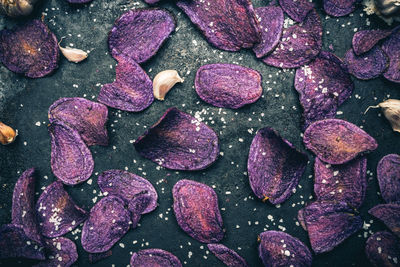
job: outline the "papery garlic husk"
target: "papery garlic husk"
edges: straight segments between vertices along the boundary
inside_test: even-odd
[[[16,17],[29,15],[32,11],[34,5],[37,0],[0,0],[0,14],[4,14],[11,17]]]
[[[0,143],[4,145],[6,145],[12,143],[15,139],[18,134],[19,133],[9,126],[1,122],[0,123]]]
[[[62,53],[67,59],[67,60],[71,62],[78,63],[82,61],[88,57],[88,53],[87,53],[84,51],[79,49],[68,47],[68,46],[64,48],[60,46],[59,47]]]
[[[161,72],[156,75],[153,81],[153,93],[155,98],[159,100],[164,100],[165,96],[168,92],[176,83],[180,82],[181,83],[185,81],[181,78],[176,70],[166,70]]]
[[[393,131],[400,132],[400,100],[394,99],[389,99],[379,104],[376,106],[371,106],[365,111],[367,112],[369,108],[381,108],[385,116],[390,123],[392,127]]]

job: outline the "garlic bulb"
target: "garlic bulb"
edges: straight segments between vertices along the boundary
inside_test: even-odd
[[[78,63],[82,61],[87,58],[88,54],[84,51],[79,49],[68,47],[68,46],[64,48],[60,46],[59,47],[62,53],[67,59],[67,60],[71,62]]]
[[[164,100],[165,96],[168,92],[176,83],[180,82],[181,83],[185,81],[181,78],[176,70],[166,70],[161,72],[156,75],[153,81],[153,93],[155,98],[159,100]]]
[[[4,145],[6,145],[12,143],[15,139],[18,134],[19,133],[9,126],[1,122],[0,123],[0,143]]]
[[[398,0],[375,0],[376,7],[380,14],[387,17],[392,16],[400,15],[400,1]]]
[[[394,99],[389,99],[379,104],[376,106],[370,106],[366,111],[366,112],[371,108],[381,108],[385,116],[389,121],[392,127],[393,131],[400,132],[400,100]]]
[[[4,14],[8,16],[13,17],[25,16],[31,13],[34,5],[37,0],[0,0],[0,14]]]

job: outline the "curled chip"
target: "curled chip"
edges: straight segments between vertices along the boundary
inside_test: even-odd
[[[51,167],[54,175],[64,183],[68,185],[73,185],[81,183],[88,179],[92,174],[94,166],[94,162],[90,151],[77,131],[64,123],[55,119],[48,128],[51,139]]]
[[[117,67],[116,68],[116,80],[112,83],[106,84],[102,87],[98,97],[98,101],[110,107],[127,111],[138,112],[143,110],[150,106],[154,99],[153,92],[153,85],[151,80],[146,73],[137,63],[132,60],[123,58],[119,58]]]
[[[365,197],[367,185],[366,173],[367,161],[366,157],[359,157],[345,164],[339,165],[333,165],[327,164],[316,158],[314,166],[315,177],[314,190],[316,196],[318,200],[338,201],[345,202],[350,206],[358,209],[362,204]]]
[[[210,127],[188,114],[181,111],[176,108],[169,108],[155,124],[140,137],[135,141],[135,149],[144,157],[166,168],[176,170],[198,170],[205,169],[215,161],[219,153],[219,149],[218,138],[215,132]]]
[[[358,0],[324,0],[323,5],[324,9],[327,14],[335,17],[339,17],[347,15],[354,11],[355,7],[356,4]]]
[[[261,58],[265,56],[275,49],[278,44],[281,37],[283,28],[284,20],[284,16],[283,12],[281,8],[277,6],[269,6],[265,7],[260,7],[255,9],[256,14],[259,21],[259,26],[261,33],[261,41],[257,44],[254,45],[253,50],[255,53],[257,58]]]
[[[400,237],[400,205],[398,204],[379,204],[374,207],[368,211],[371,215],[377,218],[383,222],[393,233],[399,237]]]
[[[196,91],[200,98],[206,102],[215,106],[236,109],[248,104],[252,103],[258,100],[262,96],[261,76],[259,72],[253,69],[233,64],[208,64],[200,67],[196,73],[195,82]]]
[[[389,66],[385,73],[383,74],[385,78],[393,82],[400,83],[400,67],[399,69],[400,61],[400,27],[396,27],[393,31],[393,33],[383,42],[382,47],[383,50],[389,58],[390,62]]]
[[[308,233],[312,249],[317,254],[330,251],[341,243],[350,236],[362,228],[363,224],[361,216],[355,215],[355,211],[344,202],[324,201],[318,201],[310,204],[298,212],[302,221]]]
[[[394,154],[389,154],[382,158],[379,162],[377,168],[377,177],[382,197],[387,203],[400,203],[400,155]]]
[[[262,61],[268,65],[280,68],[296,68],[309,63],[320,53],[322,46],[322,25],[319,16],[314,9],[310,11],[305,19],[302,23],[294,25],[284,31],[282,36],[280,42],[273,52],[266,56]]]
[[[153,200],[153,199],[150,195],[146,194],[140,194],[138,195],[137,195],[129,202],[128,209],[130,211],[132,224],[131,225],[132,228],[136,228],[137,225],[140,219],[142,214],[144,214],[144,212],[149,206]]]
[[[178,0],[177,4],[188,16],[193,23],[199,28],[209,43],[220,49],[228,51],[237,51],[243,48],[251,48],[255,44],[259,43],[260,39],[260,34],[257,19],[252,4],[250,0],[229,0],[225,1],[221,0],[208,1],[196,0]]]
[[[81,238],[82,246],[88,253],[100,253],[108,251],[114,244],[124,236],[129,229],[130,213],[124,206],[124,202],[121,198],[114,196],[108,196],[103,198],[93,206],[90,212],[90,216],[85,222],[82,229],[82,234]]]
[[[397,238],[392,234],[386,231],[381,231],[383,232],[378,232],[370,236],[366,242],[365,251],[367,257],[373,266],[378,267],[383,267],[381,266],[389,267],[393,267],[398,266],[400,257],[400,244]]]
[[[302,22],[310,11],[314,8],[314,4],[309,2],[308,0],[279,0],[279,3],[283,10],[288,14],[290,18],[297,22]]]
[[[57,181],[47,186],[47,187],[40,196],[36,204],[36,208],[40,225],[42,235],[51,238],[61,236],[71,231],[75,228],[87,218],[87,212],[76,205],[75,203],[65,190],[62,183]]]
[[[227,266],[230,267],[248,267],[248,265],[246,261],[238,254],[233,250],[221,244],[208,244],[207,246],[210,251],[220,260]]]
[[[101,145],[105,146],[108,145],[108,138],[107,131],[105,127],[108,115],[108,108],[102,104],[82,98],[74,97],[76,98],[62,98],[53,103],[50,107],[48,113],[49,121],[52,122],[55,120],[61,121],[78,131],[79,134],[88,146],[95,145]]]
[[[89,253],[88,258],[89,258],[89,262],[92,264],[96,263],[102,260],[111,256],[112,256],[112,250],[108,250],[108,251],[101,253]]]
[[[311,266],[312,262],[312,256],[310,250],[298,239],[284,232],[274,231],[267,231],[260,234],[259,237],[260,243],[258,248],[259,256],[263,262],[264,266],[272,267],[285,266],[298,266],[304,267]]]
[[[201,183],[184,179],[176,183],[173,188],[173,197],[174,201],[173,208],[178,224],[188,235],[197,240],[204,243],[217,243],[223,238],[224,234],[222,227],[223,223],[219,209],[217,196],[214,190],[210,187]]]
[[[34,267],[70,267],[73,263],[77,261],[78,257],[77,249],[75,243],[69,239],[64,237],[58,237],[53,239],[47,239],[45,242],[45,247],[47,255],[47,259],[33,266]]]
[[[346,68],[342,61],[333,54],[329,52],[322,51],[318,57],[311,63],[297,70],[295,76],[295,89],[299,94],[300,102],[303,108],[303,115],[304,129],[306,129],[312,122],[327,118],[333,118],[336,114],[337,109],[346,99],[350,97],[354,88],[354,85]]]
[[[10,70],[16,73],[22,74],[31,78],[39,78],[47,75],[53,72],[58,66],[59,54],[59,50],[56,37],[41,20],[33,20],[12,30],[7,30],[7,29],[0,31],[0,61]]]
[[[173,15],[165,9],[154,8],[152,9],[133,9],[125,13],[119,18],[116,21],[109,34],[108,41],[110,51],[113,57],[119,61],[119,58],[127,58],[138,63],[142,63],[146,61],[156,54],[159,49],[169,36],[175,30],[175,21]]]
[[[43,248],[39,244],[27,237],[22,227],[17,225],[9,224],[0,226],[0,259],[15,258],[23,258],[41,260],[45,259]]]
[[[376,46],[368,52],[360,56],[355,55],[352,49],[348,50],[345,55],[345,61],[349,72],[357,78],[363,80],[367,80],[376,78],[380,76],[386,69],[388,65],[388,59],[386,55],[383,51],[379,46]]]
[[[130,267],[145,267],[150,266],[171,267],[182,267],[180,260],[176,256],[169,252],[161,249],[146,249],[133,253],[130,262]]]
[[[381,40],[387,37],[391,34],[391,30],[364,30],[356,32],[353,36],[352,43],[353,50],[355,54],[359,56],[360,55],[369,51]]]
[[[297,186],[300,179],[306,168],[308,159],[304,153],[298,151],[291,143],[279,136],[277,132],[271,128],[263,128],[258,131],[251,144],[248,160],[248,172],[250,185],[255,195],[259,198],[264,200],[268,200],[273,204],[278,204],[283,202],[289,198],[293,193],[293,189]]]
[[[303,141],[306,147],[314,153],[319,158],[323,161],[332,164],[343,164],[353,159],[360,154],[377,149],[378,145],[374,138],[373,138],[364,131],[355,125],[346,121],[338,119],[326,119],[315,122],[308,127],[304,133]]]
[[[35,204],[35,170],[36,169],[32,168],[25,171],[19,178],[14,188],[13,196],[12,201],[12,224],[22,226],[23,229],[27,237],[39,243],[42,243],[42,239],[38,225]]]

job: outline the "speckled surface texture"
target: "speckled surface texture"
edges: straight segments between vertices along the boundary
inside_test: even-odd
[[[137,228],[128,232],[112,249],[113,255],[93,265],[89,263],[87,253],[82,250],[79,230],[65,235],[76,243],[79,255],[78,261],[72,266],[127,266],[133,252],[149,248],[158,248],[166,250],[177,256],[184,266],[224,266],[221,262],[208,251],[206,246],[188,236],[179,228],[172,210],[172,187],[179,179],[189,179],[201,182],[213,187],[217,194],[226,231],[222,243],[235,251],[246,259],[250,266],[263,266],[257,252],[257,235],[266,230],[283,230],[311,247],[306,233],[297,222],[297,212],[313,197],[313,153],[307,152],[311,159],[307,169],[292,197],[278,207],[262,202],[252,193],[247,176],[247,160],[250,143],[258,129],[269,126],[275,129],[300,150],[305,151],[301,136],[301,107],[294,86],[294,70],[284,71],[266,65],[255,57],[252,51],[246,50],[236,53],[220,51],[210,46],[184,13],[166,0],[158,5],[168,8],[177,17],[177,29],[154,57],[142,66],[148,73],[151,79],[159,72],[166,69],[176,69],[185,80],[184,84],[177,84],[168,94],[164,102],[156,101],[143,112],[129,113],[109,108],[109,119],[107,126],[109,137],[109,147],[90,146],[95,163],[95,169],[91,178],[82,184],[66,188],[79,206],[88,211],[101,198],[97,182],[97,175],[108,169],[126,169],[151,181],[159,195],[159,207],[153,212],[143,216]],[[101,85],[112,82],[115,77],[115,61],[108,52],[107,35],[114,22],[122,13],[131,8],[147,6],[143,1],[117,0],[113,1],[95,0],[89,4],[79,7],[60,0],[43,0],[33,17],[40,18],[41,12],[45,12],[45,21],[58,38],[66,36],[62,44],[90,51],[89,58],[78,64],[71,63],[61,56],[58,70],[52,75],[44,78],[33,80],[12,73],[0,64],[0,121],[19,129],[19,135],[12,145],[0,147],[0,224],[11,222],[11,202],[14,185],[22,172],[31,167],[36,167],[38,171],[37,197],[47,185],[56,180],[50,169],[50,137],[47,131],[47,110],[54,101],[63,97],[83,97],[96,101]],[[365,202],[359,210],[365,223],[364,228],[332,251],[314,257],[313,266],[370,266],[364,252],[365,241],[373,232],[385,230],[385,226],[366,211],[384,200],[380,197],[376,173],[377,162],[388,153],[400,153],[399,143],[400,135],[392,131],[389,124],[379,110],[370,110],[366,115],[362,114],[368,106],[377,104],[390,97],[400,99],[400,85],[379,78],[371,81],[362,81],[354,79],[355,89],[351,97],[338,109],[339,117],[360,126],[378,141],[379,148],[368,155],[367,176],[368,184]],[[159,119],[168,108],[174,106],[199,118],[218,132],[222,154],[214,164],[205,170],[195,172],[173,171],[160,168],[154,163],[140,156],[133,147],[134,140]],[[205,103],[197,95],[194,88],[195,73],[200,66],[208,63],[234,63],[253,68],[262,74],[263,95],[257,102],[237,110],[221,109]],[[322,1],[315,2],[323,24],[323,50],[328,51],[333,48],[336,55],[342,57],[351,46],[352,37],[356,29],[374,29],[385,25],[375,16],[368,17],[359,6],[352,15],[341,18],[326,17],[322,10]],[[0,28],[15,24],[14,20],[0,18]],[[269,0],[255,0],[255,7],[266,6]]]

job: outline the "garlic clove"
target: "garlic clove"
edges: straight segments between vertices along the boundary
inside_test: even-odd
[[[185,81],[181,78],[176,70],[164,70],[156,75],[153,81],[153,93],[155,98],[159,100],[164,100],[165,96],[168,92],[176,83],[180,82],[181,83]]]
[[[67,60],[71,62],[78,63],[82,61],[88,57],[88,54],[84,51],[79,49],[68,47],[68,46],[64,48],[60,46],[59,47],[62,53],[67,59]]]
[[[12,143],[15,139],[18,134],[18,132],[13,129],[9,126],[1,122],[0,123],[0,143],[4,145],[6,145]]]
[[[372,106],[368,107],[364,114],[371,108],[381,108],[383,113],[386,118],[390,123],[392,127],[393,131],[400,132],[400,100],[394,99],[389,99],[385,101],[380,103],[376,106]]]

